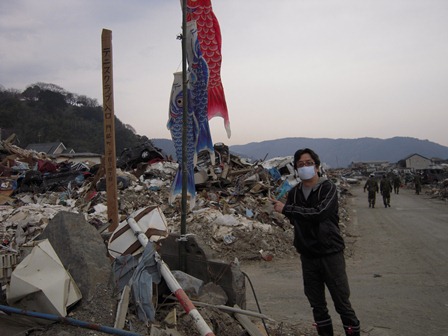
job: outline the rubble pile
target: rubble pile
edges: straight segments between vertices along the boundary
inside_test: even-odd
[[[287,258],[297,256],[292,244],[294,230],[283,216],[274,212],[270,197],[284,198],[288,190],[297,182],[290,165],[292,157],[274,159],[264,162],[251,163],[229,153],[227,146],[219,143],[216,147],[218,161],[214,166],[200,156],[195,178],[197,191],[196,206],[187,215],[187,232],[196,236],[208,247],[213,257],[228,263],[250,260],[268,261],[274,258]],[[100,166],[81,163],[66,162],[59,164],[42,154],[24,150],[6,141],[1,143],[0,172],[1,185],[0,194],[0,225],[1,253],[18,253],[21,248],[40,238],[48,225],[58,214],[67,212],[79,215],[99,233],[106,245],[109,237],[105,185]],[[169,232],[180,232],[181,213],[180,198],[173,204],[168,204],[171,185],[179,164],[169,161],[158,160],[153,162],[142,163],[127,171],[117,169],[118,203],[120,222],[136,211],[151,205],[159,207],[166,218]],[[75,309],[71,312],[71,316],[89,319],[95,314],[105,314],[104,319],[98,318],[97,322],[113,324],[112,311],[94,312],[95,307],[101,310],[101,297],[114,295],[113,291],[101,287],[102,295],[97,294],[90,298],[87,312]],[[325,172],[337,184],[340,192],[340,225],[344,235],[346,226],[350,221],[346,203],[350,193],[350,184],[339,178],[339,172]],[[211,308],[200,308],[201,313],[213,315],[209,319],[220,322],[224,331],[215,335],[240,335],[242,330],[239,324],[235,327],[233,318]],[[140,322],[130,309],[127,319],[128,327],[147,335],[149,328]],[[346,235],[347,253],[351,253],[351,240]],[[185,324],[177,328],[180,336],[182,329],[191,330],[191,326]],[[7,276],[3,276],[2,285],[7,282]],[[44,334],[51,335],[47,329]]]
[[[428,195],[433,198],[438,198],[443,200],[447,200],[448,198],[448,179],[446,179],[442,181],[432,185],[428,187],[428,189],[424,192]]]
[[[448,179],[444,179],[444,180],[436,182],[429,184],[423,184],[422,187],[422,192],[426,195],[431,198],[443,200],[444,201],[448,200]],[[409,182],[406,182],[402,187],[412,190],[413,190],[415,189],[415,185],[413,181]]]

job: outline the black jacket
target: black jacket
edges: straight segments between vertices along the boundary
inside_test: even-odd
[[[290,221],[294,228],[295,235],[294,240],[294,245],[299,253],[309,257],[317,257],[342,251],[345,248],[344,241],[340,233],[339,225],[338,206],[338,194],[336,186],[331,182],[325,178],[321,178],[316,186],[314,186],[306,200],[302,190],[302,183],[300,183],[291,190],[288,194],[287,200],[283,209],[283,213]]]

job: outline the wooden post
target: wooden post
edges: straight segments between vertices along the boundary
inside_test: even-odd
[[[118,225],[118,212],[117,189],[116,164],[115,128],[114,121],[115,117],[114,112],[113,85],[113,69],[112,46],[112,31],[103,28],[101,37],[102,41],[102,72],[103,94],[104,133],[105,161],[104,159],[106,180],[107,200],[107,208],[109,227],[110,232],[114,231]]]

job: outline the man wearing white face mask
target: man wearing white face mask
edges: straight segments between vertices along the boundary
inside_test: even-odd
[[[338,202],[338,195],[336,186],[325,177],[319,176],[320,158],[312,149],[306,148],[297,151],[294,156],[294,165],[301,182],[289,191],[286,203],[274,200],[274,210],[285,215],[294,227],[294,244],[301,258],[304,290],[312,308],[316,327],[319,335],[324,336],[333,336],[333,330],[332,321],[328,311],[325,295],[325,286],[327,286],[333,300],[336,310],[341,318],[346,335],[360,336],[360,324],[352,307],[349,299],[350,293],[343,252],[345,245],[339,229]]]

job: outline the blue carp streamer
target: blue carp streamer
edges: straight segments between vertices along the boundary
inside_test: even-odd
[[[183,170],[182,157],[182,141],[183,119],[183,100],[184,100],[182,88],[182,72],[175,72],[170,99],[169,119],[166,127],[170,130],[176,153],[177,158],[179,163],[179,167],[173,182],[169,199],[169,203],[172,204],[177,196],[182,193]],[[194,178],[194,163],[196,159],[195,136],[197,132],[198,125],[191,106],[188,103],[188,108],[186,124],[186,131],[187,135],[186,144],[186,153],[187,159],[186,163],[187,175],[187,192],[190,196],[190,209],[194,209],[196,193]]]
[[[191,103],[198,126],[198,131],[195,136],[196,140],[196,153],[198,154],[204,150],[208,151],[212,164],[215,164],[215,154],[209,126],[208,113],[208,87],[209,71],[207,63],[204,58],[201,51],[199,41],[197,35],[197,30],[196,21],[190,21],[187,25],[187,45],[186,50],[189,67],[188,78],[189,76],[188,87],[191,93]]]

